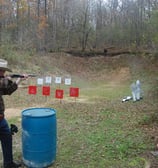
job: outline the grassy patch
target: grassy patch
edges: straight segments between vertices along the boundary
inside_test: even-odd
[[[89,167],[91,168],[96,167],[110,167],[114,168],[116,167],[133,168],[137,167],[143,168],[145,164],[145,159],[140,155],[150,148],[151,143],[147,138],[135,124],[136,123],[132,121],[136,118],[132,115],[132,111],[127,114],[123,111],[117,111],[114,109],[110,108],[110,110],[102,105],[98,102],[99,103],[94,105],[80,104],[67,104],[61,107],[57,107],[58,125],[58,146],[57,161],[54,165],[54,167],[58,167],[58,163],[60,166],[77,168],[82,167],[84,168]]]

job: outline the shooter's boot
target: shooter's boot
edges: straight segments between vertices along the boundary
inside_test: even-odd
[[[21,163],[11,162],[11,163],[6,164],[5,163],[4,168],[17,168],[21,167]]]

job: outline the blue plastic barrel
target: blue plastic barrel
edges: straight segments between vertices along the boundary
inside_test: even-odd
[[[42,168],[47,167],[52,164],[55,160],[56,156],[56,143],[57,135],[56,116],[56,112],[54,109],[48,108],[32,108],[22,111],[22,148],[23,160],[24,164],[28,167],[37,168]]]

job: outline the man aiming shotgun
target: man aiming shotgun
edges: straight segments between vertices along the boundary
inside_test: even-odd
[[[17,163],[16,164],[13,160],[12,141],[12,129],[10,129],[7,121],[5,118],[5,107],[3,97],[5,95],[10,95],[19,88],[18,87],[18,86],[21,81],[27,79],[29,75],[25,75],[17,76],[15,74],[12,76],[5,76],[5,72],[7,71],[11,72],[13,71],[9,68],[8,67],[8,63],[6,60],[0,59],[0,139],[2,148],[3,160],[3,167],[6,168],[17,168],[21,166],[21,164]],[[14,81],[11,79],[15,77],[15,75],[17,79]]]

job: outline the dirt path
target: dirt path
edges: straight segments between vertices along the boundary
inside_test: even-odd
[[[5,115],[7,119],[14,117],[18,117],[21,116],[21,113],[23,109],[15,108],[7,108],[5,111]]]

